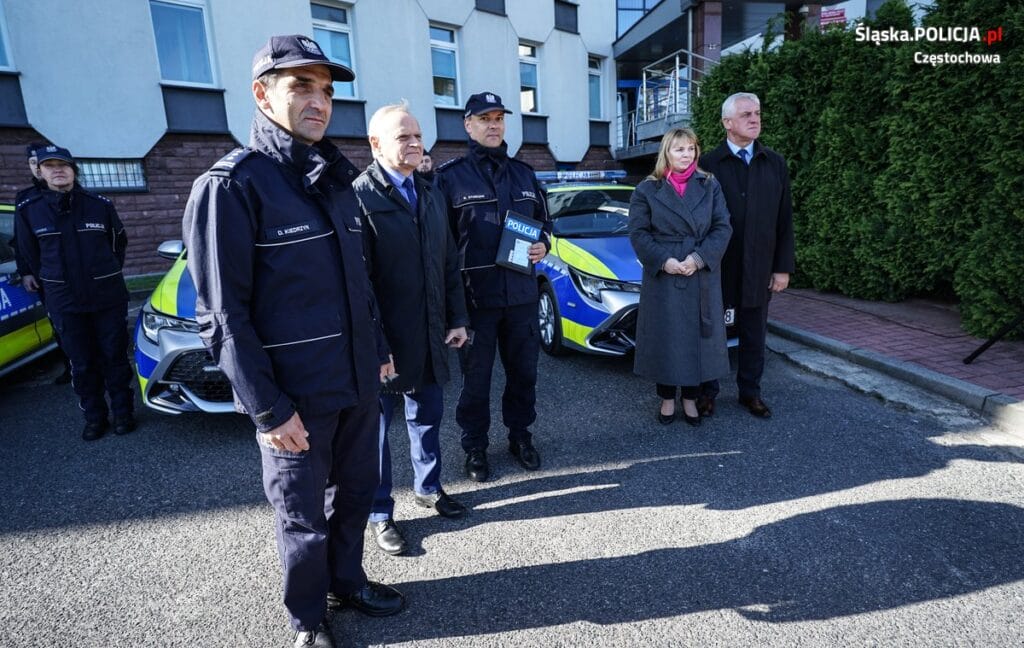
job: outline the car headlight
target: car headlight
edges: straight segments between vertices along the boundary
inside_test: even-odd
[[[640,293],[640,285],[638,284],[602,278],[587,274],[570,267],[569,272],[576,286],[582,293],[591,299],[598,302],[602,302],[601,292],[605,290]]]
[[[159,330],[165,328],[173,330],[191,332],[199,332],[199,326],[196,322],[158,313],[150,310],[144,310],[143,314],[142,327],[145,337],[156,344]]]

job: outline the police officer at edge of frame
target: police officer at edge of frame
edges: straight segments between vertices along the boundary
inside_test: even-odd
[[[239,404],[254,422],[261,455],[265,493],[275,512],[275,533],[283,570],[284,600],[294,631],[294,646],[334,646],[325,610],[347,605],[374,617],[400,612],[405,600],[394,588],[368,581],[362,567],[364,530],[378,479],[378,397],[380,382],[394,373],[363,257],[361,219],[352,184],[359,172],[325,136],[332,109],[333,81],[352,81],[353,71],[328,59],[314,40],[301,35],[272,37],[254,56],[252,92],[257,106],[248,147],[233,151],[195,181],[186,209],[182,230],[189,250],[188,268],[197,288],[196,310],[202,338],[231,383]]]
[[[85,190],[77,182],[78,169],[70,152],[58,146],[46,146],[35,151],[41,175],[46,185],[17,206],[15,214],[18,252],[34,281],[27,283],[27,289],[45,289],[45,308],[71,364],[72,383],[86,422],[81,438],[90,441],[101,438],[110,426],[108,415],[112,409],[115,434],[127,434],[135,429],[133,393],[131,387],[132,372],[128,359],[127,308],[129,297],[122,273],[127,241],[126,233],[112,203],[106,198]],[[105,390],[111,399],[109,409],[104,394]]]
[[[464,382],[456,410],[456,420],[462,431],[462,446],[467,454],[465,466],[467,476],[476,481],[487,481],[490,471],[487,454],[490,419],[490,387],[496,348],[507,375],[502,400],[503,423],[508,429],[509,450],[524,469],[537,470],[541,461],[528,428],[536,419],[536,387],[539,346],[537,313],[538,287],[534,267],[529,275],[497,266],[495,261],[506,213],[511,211],[543,223],[541,240],[531,245],[527,253],[533,265],[542,260],[550,248],[551,224],[542,190],[530,165],[509,157],[504,138],[506,109],[499,96],[489,91],[472,95],[465,105],[464,126],[470,138],[468,154],[439,166],[436,172],[436,184],[446,198],[450,224],[458,247],[473,338],[460,355]]]
[[[370,525],[379,549],[394,556],[405,552],[407,544],[394,519],[391,452],[387,432],[397,404],[403,404],[414,477],[414,500],[417,505],[432,509],[444,518],[459,518],[467,509],[442,489],[440,428],[444,412],[443,385],[449,380],[448,346],[459,348],[466,342],[468,318],[456,246],[448,224],[444,200],[436,188],[416,171],[423,149],[421,128],[405,102],[380,107],[369,120],[368,135],[375,161],[355,180],[354,187],[364,218],[364,248],[398,377],[388,383],[381,396],[381,478],[370,514]]]
[[[723,302],[726,308],[735,308],[735,323],[739,340],[737,379],[739,403],[755,417],[766,419],[772,416],[771,410],[762,398],[760,384],[764,369],[768,311],[771,293],[785,291],[795,267],[793,222],[789,175],[784,157],[760,143],[761,123],[760,99],[754,94],[741,92],[732,95],[723,102],[721,116],[727,139],[715,149],[700,158],[701,167],[713,173],[721,185],[731,217],[732,237],[722,262],[722,282]],[[702,416],[712,416],[720,384],[716,380],[703,383],[696,407]]]
[[[15,198],[15,205],[21,204],[48,187],[42,178],[37,157],[37,151],[45,148],[48,143],[34,142],[25,148],[26,153],[27,165],[31,175],[31,185],[17,192]],[[17,223],[15,219],[13,226],[11,245],[14,251],[17,270],[20,277],[23,289],[29,292],[39,292],[40,300],[44,302],[45,298],[36,279],[22,257],[17,246]],[[64,368],[63,372],[54,380],[54,384],[67,384],[71,382],[71,365],[66,353],[60,347],[59,334],[53,329]]]

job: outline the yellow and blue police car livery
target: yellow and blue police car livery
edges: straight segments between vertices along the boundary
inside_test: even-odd
[[[8,244],[13,232],[14,205],[0,205],[0,377],[56,348],[53,331],[38,293],[31,293],[21,287],[13,250]]]
[[[143,401],[149,407],[168,413],[190,412],[225,413],[235,411],[230,383],[210,357],[198,335],[198,326],[195,320],[196,289],[186,266],[185,253],[182,252],[142,308],[136,323],[134,355],[138,382]]]
[[[619,356],[633,350],[642,269],[630,244],[626,230],[629,202],[633,187],[628,185],[585,181],[592,178],[605,179],[610,175],[621,177],[625,173],[541,173],[537,175],[542,182],[558,182],[546,186],[549,210],[553,223],[550,253],[537,265],[540,288],[538,314],[542,349],[553,356],[569,349],[601,355]]]

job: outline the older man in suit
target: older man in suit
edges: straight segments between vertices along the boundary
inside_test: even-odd
[[[737,381],[740,404],[757,418],[771,418],[772,412],[761,396],[760,384],[764,368],[768,307],[771,293],[786,290],[795,265],[791,194],[788,171],[783,157],[760,142],[761,124],[760,100],[755,94],[740,92],[727,97],[722,107],[722,120],[727,140],[700,159],[700,166],[717,177],[722,187],[730,214],[733,235],[722,263],[722,289],[725,308],[735,308],[735,319],[739,340]],[[718,381],[703,383],[697,408],[704,417],[712,415],[719,388]]]

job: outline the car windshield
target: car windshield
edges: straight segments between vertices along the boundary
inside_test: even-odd
[[[13,235],[13,212],[4,211],[0,211],[0,263],[5,263],[14,259],[14,252],[10,245],[10,242]]]
[[[577,190],[553,191],[548,193],[548,204],[553,224],[553,235],[571,238],[585,238],[615,236],[625,236],[628,224],[628,211],[632,188],[625,187],[613,188],[582,188]]]

